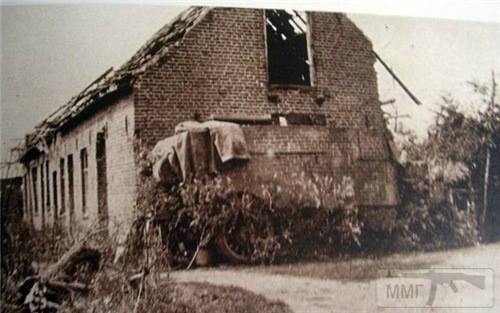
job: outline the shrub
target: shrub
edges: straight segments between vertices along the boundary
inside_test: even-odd
[[[361,224],[358,215],[358,210],[354,203],[353,180],[345,176],[340,185],[328,176],[314,175],[308,178],[303,174],[291,180],[293,185],[284,187],[274,184],[262,184],[258,195],[235,187],[230,178],[221,176],[210,176],[194,179],[188,183],[172,186],[163,186],[155,183],[151,177],[144,177],[143,189],[139,205],[144,215],[137,220],[135,231],[140,232],[142,221],[147,214],[154,216],[155,224],[160,228],[170,263],[174,265],[187,265],[191,260],[198,249],[209,246],[218,248],[230,246],[231,250],[247,258],[246,261],[254,263],[267,263],[310,256],[326,256],[348,251],[352,248],[360,245]],[[145,243],[136,241],[132,246],[139,248]],[[140,240],[141,236],[134,236]]]
[[[462,178],[458,181],[446,181],[440,177],[436,178],[431,175],[436,173],[435,167],[431,170],[426,166],[409,164],[401,174],[403,203],[397,210],[390,209],[374,210],[365,217],[367,227],[364,231],[365,236],[373,245],[383,247],[381,250],[389,251],[433,249],[456,247],[476,244],[479,240],[479,235],[474,202],[469,193],[465,206],[460,208],[452,195],[457,185],[463,188],[467,183],[467,177]],[[448,165],[450,162],[441,162]]]

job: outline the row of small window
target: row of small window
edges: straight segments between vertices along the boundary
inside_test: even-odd
[[[66,208],[66,173],[67,176],[69,203],[70,212],[74,212],[75,203],[74,202],[74,166],[73,155],[71,154],[65,158],[61,158],[59,164],[59,171],[54,170],[50,176],[50,167],[48,159],[38,167],[31,168],[31,184],[26,183],[27,204],[35,214],[39,214],[39,208],[41,208],[43,214],[45,214],[45,208],[49,214],[52,208],[51,203],[51,198],[53,202],[54,216],[65,214]],[[88,158],[87,149],[83,147],[80,151],[81,190],[82,212],[85,215],[87,207],[88,181]],[[40,174],[40,189],[37,188],[38,184],[38,174]],[[28,182],[28,174],[24,180]],[[40,199],[38,196],[38,191],[40,191]],[[57,181],[59,178],[59,186]],[[52,188],[50,187],[52,181]],[[60,202],[60,209],[58,205]]]

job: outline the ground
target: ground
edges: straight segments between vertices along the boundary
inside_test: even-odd
[[[456,312],[457,308],[407,309],[383,309],[377,308],[375,296],[375,286],[380,277],[380,269],[392,268],[397,269],[454,268],[483,268],[492,269],[495,274],[493,284],[500,287],[500,243],[446,251],[399,254],[378,258],[364,258],[336,261],[272,266],[216,268],[174,272],[170,275],[178,282],[205,282],[217,285],[232,286],[237,286],[263,296],[272,301],[283,301],[296,313],[349,312],[374,312],[378,311],[391,312]],[[492,308],[484,309],[480,312],[499,312],[498,293],[496,293],[496,302]],[[476,312],[477,309],[461,309],[460,312]],[[473,293],[468,297],[475,297]]]
[[[194,282],[184,283],[176,283],[169,280],[165,280],[155,289],[144,290],[141,299],[137,304],[137,311],[135,308],[137,296],[133,294],[123,295],[116,290],[108,296],[92,295],[88,297],[81,297],[76,301],[63,307],[60,313],[82,313],[93,312],[98,313],[103,312],[123,313],[127,312],[148,313],[210,313],[214,312],[223,313],[231,313],[235,312],[242,313],[293,313],[287,305],[280,301],[271,300],[238,287],[228,286],[215,286],[211,284]]]

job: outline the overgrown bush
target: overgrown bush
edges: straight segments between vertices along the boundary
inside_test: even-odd
[[[207,247],[211,248],[222,240],[239,254],[247,256],[247,261],[255,263],[267,263],[302,257],[325,256],[341,253],[360,245],[361,224],[358,215],[358,210],[354,203],[353,179],[346,177],[338,184],[331,176],[297,174],[289,180],[291,184],[283,187],[276,184],[264,184],[250,191],[236,187],[227,176],[208,176],[194,179],[190,182],[171,186],[157,184],[144,169],[138,206],[143,217],[149,215],[154,216],[155,224],[161,229],[162,237],[170,263],[174,265],[187,265],[200,248]],[[143,243],[136,243],[136,247],[141,247]]]
[[[471,211],[462,210],[444,201],[438,202],[429,201],[429,203],[414,207],[404,209],[400,214],[395,231],[394,242],[396,248],[408,250],[411,249],[434,249],[466,246],[473,245],[479,242],[479,236],[475,212]]]
[[[408,165],[401,173],[401,185],[402,205],[397,208],[388,208],[374,209],[364,214],[365,227],[363,231],[363,244],[373,251],[382,252],[417,250],[428,250],[473,245],[479,242],[479,236],[476,213],[473,203],[469,201],[466,206],[459,208],[451,195],[457,183],[447,181],[429,174],[428,166],[416,166]],[[459,177],[460,185],[467,182],[467,176]]]

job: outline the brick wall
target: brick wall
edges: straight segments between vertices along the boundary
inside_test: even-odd
[[[376,140],[369,140],[376,135],[363,133],[356,130],[344,134],[342,130],[333,129],[319,126],[245,126],[244,131],[250,153],[252,157],[248,163],[232,168],[226,172],[240,188],[250,190],[255,193],[260,193],[262,183],[269,185],[275,184],[285,188],[298,182],[290,180],[305,181],[311,181],[316,176],[333,177],[338,185],[344,176],[352,177],[355,181],[355,191],[358,204],[367,206],[378,205],[392,205],[398,203],[396,186],[397,186],[395,169],[392,163],[388,161],[389,153],[385,143],[378,136]],[[359,149],[359,143],[361,139],[366,141],[367,145]],[[374,150],[378,142],[383,149]],[[342,138],[349,141],[342,143]],[[331,201],[330,206],[336,204]]]
[[[176,123],[186,119],[192,119],[194,112],[200,113],[202,118],[214,114],[254,114],[299,112],[327,114],[329,125],[333,127],[366,128],[366,119],[372,128],[383,128],[382,112],[379,106],[375,72],[373,66],[375,60],[371,53],[371,45],[351,21],[342,15],[329,13],[308,13],[311,31],[311,47],[314,71],[313,78],[314,86],[297,89],[276,89],[268,86],[263,10],[250,9],[213,9],[205,19],[187,34],[179,46],[166,62],[148,71],[136,85],[137,129],[144,133],[144,138],[154,141],[172,133]],[[316,103],[316,97],[324,95],[325,101],[321,106]],[[268,95],[278,95],[278,104],[268,100]]]
[[[69,231],[70,221],[70,203],[68,179],[68,155],[73,154],[74,172],[74,211],[72,231],[77,232],[93,227],[97,227],[98,214],[96,151],[96,134],[104,130],[106,140],[107,190],[110,231],[114,231],[118,225],[129,223],[133,215],[133,208],[135,201],[135,163],[133,142],[134,138],[134,114],[133,97],[129,95],[115,102],[109,104],[86,120],[81,122],[74,128],[64,134],[58,133],[55,140],[51,144],[47,153],[29,163],[29,168],[38,167],[37,191],[38,201],[38,214],[33,214],[32,218],[36,229],[42,229],[44,219],[44,227],[53,227],[55,221],[54,210],[52,172],[57,171],[57,203],[60,212],[62,203],[61,188],[64,188],[65,200],[65,213],[58,216],[57,222]],[[51,174],[50,179],[50,214],[47,206],[42,210],[40,199],[41,195],[40,164],[48,160]],[[80,151],[85,147],[88,155],[88,183],[86,213],[82,212],[82,180],[80,160]],[[61,187],[60,178],[60,161],[62,157],[65,162],[65,184]],[[34,193],[29,189],[32,206],[28,211],[33,213]],[[29,175],[30,184],[33,178]]]
[[[266,154],[270,155],[277,154],[285,154],[324,153],[332,150],[329,127],[321,126],[305,126],[301,125],[284,127],[277,125],[263,126],[245,126],[243,128],[248,148],[251,154]]]
[[[371,52],[371,43],[345,15],[314,12],[308,14],[310,29],[310,44],[313,67],[312,76],[313,86],[291,89],[268,86],[266,52],[264,11],[257,9],[241,9],[215,8],[187,34],[175,51],[160,64],[150,69],[137,80],[134,94],[136,132],[145,143],[152,145],[164,137],[172,135],[176,124],[198,116],[203,120],[212,115],[255,115],[279,113],[305,113],[324,114],[328,124],[322,128],[316,126],[300,126],[288,127],[270,126],[246,127],[245,132],[254,157],[247,166],[248,170],[254,177],[261,177],[270,172],[281,175],[291,171],[321,171],[325,173],[332,173],[340,179],[344,173],[357,178],[356,186],[379,186],[362,189],[380,194],[358,200],[367,205],[394,204],[395,194],[382,193],[383,185],[394,181],[386,169],[390,165],[384,136],[385,126],[378,98],[376,76],[373,66],[375,59]],[[390,179],[378,180],[383,175],[355,175],[357,160],[370,163],[371,170],[386,173]],[[318,99],[325,99],[320,105]]]

